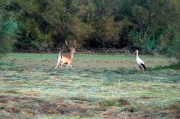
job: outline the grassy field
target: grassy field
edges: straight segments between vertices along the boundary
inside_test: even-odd
[[[67,119],[77,119],[81,118],[86,119],[103,119],[101,118],[123,119],[176,119],[180,118],[180,70],[163,69],[159,70],[153,70],[157,67],[167,65],[175,60],[151,56],[139,56],[146,62],[147,70],[144,74],[137,72],[135,61],[135,56],[114,55],[92,54],[75,54],[73,65],[74,69],[59,68],[55,70],[57,54],[9,54],[8,56],[1,60],[0,65],[0,112],[0,118],[15,119],[33,118],[38,119],[56,119],[60,118]]]

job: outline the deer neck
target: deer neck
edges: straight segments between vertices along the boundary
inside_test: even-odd
[[[71,50],[70,55],[72,60],[73,58],[73,54],[74,54]]]

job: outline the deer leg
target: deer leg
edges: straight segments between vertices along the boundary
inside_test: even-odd
[[[56,66],[55,69],[57,68],[60,62],[58,61]]]
[[[64,63],[65,62],[61,62],[60,67],[61,65],[61,69],[62,67]]]
[[[73,69],[72,65],[69,64],[69,66]]]

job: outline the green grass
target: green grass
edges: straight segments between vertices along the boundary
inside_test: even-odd
[[[115,59],[119,58],[118,59],[120,58],[125,59],[123,58],[128,59],[132,59],[133,57],[133,60],[135,56],[133,55],[122,55],[124,54],[120,55],[108,54],[107,55],[102,53],[94,53],[90,54],[80,53],[76,53],[74,54],[75,56],[73,57],[78,58],[96,58],[100,59],[98,58],[102,59],[106,58],[111,59]],[[36,53],[10,53],[12,54],[8,54],[7,57],[12,58],[19,58],[17,57],[24,58],[57,58],[57,54],[59,53],[46,53],[42,54]],[[155,59],[157,58],[159,59],[164,57],[157,56],[153,56],[149,55],[151,56],[140,56],[146,59],[147,58],[151,58]]]
[[[172,69],[179,70],[180,68],[180,61],[175,63],[174,63],[164,66],[160,65],[156,65],[153,69],[155,70],[168,69]]]
[[[81,118],[85,119],[110,118],[131,118],[135,117],[140,118],[165,118],[169,119],[174,118],[178,118],[178,114],[180,113],[180,70],[167,69],[155,70],[149,70],[144,73],[138,73],[135,68],[130,69],[122,67],[118,67],[113,69],[101,68],[83,68],[73,69],[59,68],[55,70],[54,68],[46,66],[39,66],[27,67],[22,65],[18,67],[16,64],[20,59],[30,57],[34,59],[40,57],[51,58],[57,55],[50,53],[48,57],[44,54],[18,54],[14,56],[12,54],[6,59],[15,59],[14,65],[6,65],[6,62],[0,66],[0,108],[0,118],[38,118],[45,119],[64,118],[77,119]],[[77,54],[76,58],[80,59],[88,58],[93,56],[87,55],[81,55]],[[97,59],[104,57],[109,58],[109,60],[114,60],[113,56],[101,56],[97,55],[92,58],[98,57]],[[124,56],[128,59],[135,58],[132,56]],[[118,56],[114,56],[115,57],[121,58]]]
[[[12,63],[0,62],[0,66],[14,66],[14,64]]]

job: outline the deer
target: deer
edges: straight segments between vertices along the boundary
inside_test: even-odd
[[[55,68],[56,69],[59,65],[60,63],[61,68],[63,64],[67,64],[67,69],[69,65],[73,70],[73,68],[71,64],[73,60],[73,54],[75,53],[76,45],[76,39],[74,42],[74,45],[71,47],[70,48],[68,44],[66,40],[65,42],[66,45],[70,51],[68,54],[62,54],[60,50],[58,56],[57,60],[57,64]]]

